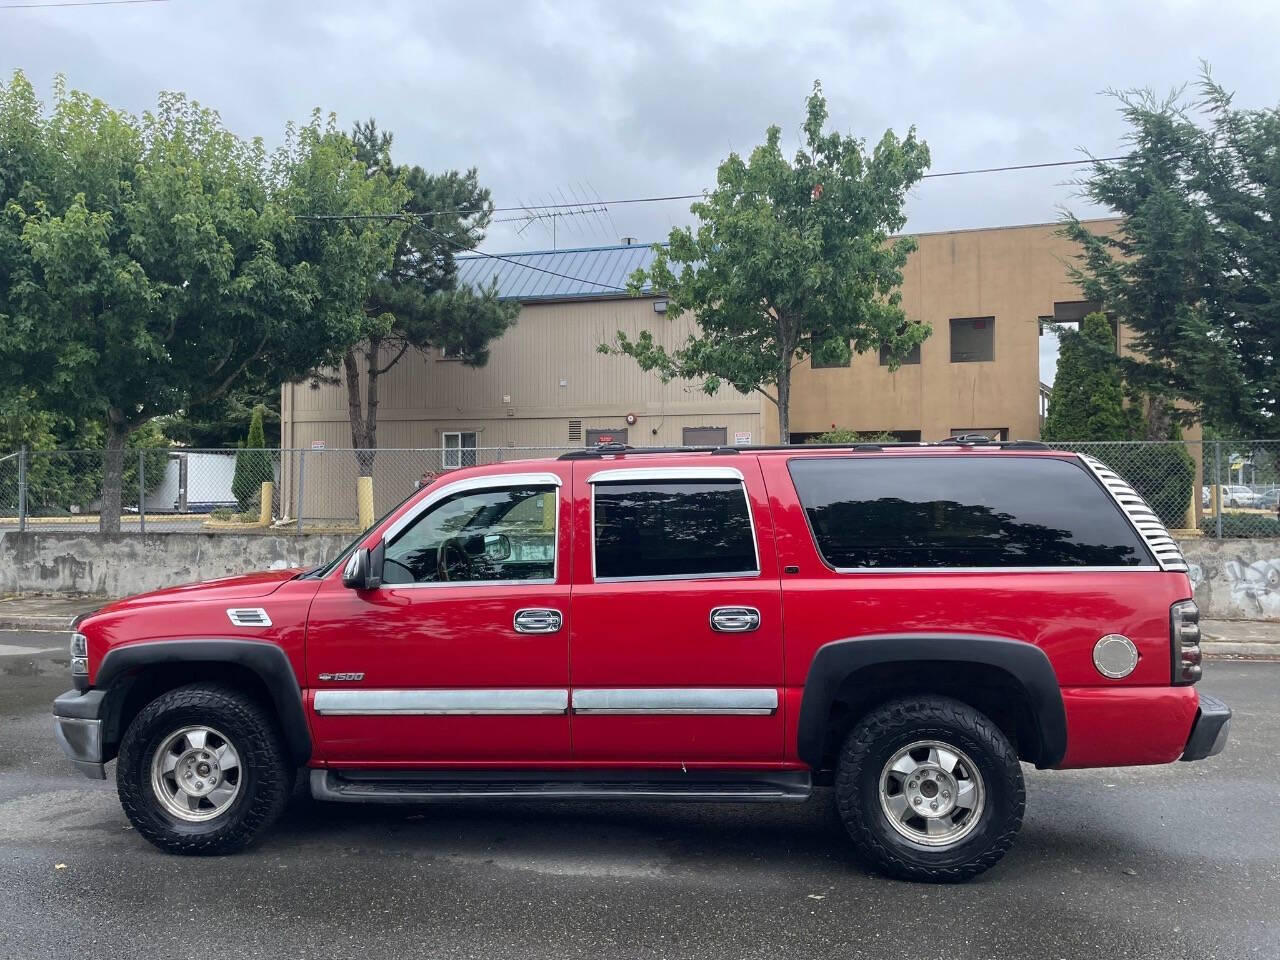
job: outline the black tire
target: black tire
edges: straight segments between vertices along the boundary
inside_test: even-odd
[[[145,706],[132,721],[121,741],[117,771],[118,792],[124,811],[138,833],[166,852],[196,855],[227,854],[249,845],[280,816],[290,796],[296,772],[287,755],[277,723],[271,712],[254,699],[224,685],[194,684],[170,690]],[[227,781],[234,779],[237,791],[224,810],[205,821],[189,822],[168,811],[152,784],[152,765],[157,752],[175,732],[192,725],[206,726],[223,734],[233,746],[239,762]]]
[[[838,810],[860,856],[879,871],[898,879],[931,882],[957,882],[973,877],[996,864],[1011,846],[1020,827],[1025,805],[1025,788],[1017,753],[999,728],[980,712],[956,700],[933,696],[887,702],[862,717],[849,733],[838,758],[835,787]],[[893,826],[881,801],[881,779],[887,765],[904,749],[921,741],[936,741],[959,749],[977,770],[984,804],[958,839],[943,846],[929,846],[912,840]],[[957,809],[957,819],[971,815]]]

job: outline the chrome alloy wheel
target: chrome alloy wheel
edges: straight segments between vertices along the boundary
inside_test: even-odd
[[[884,766],[879,780],[879,795],[882,812],[895,831],[908,840],[922,845],[941,847],[956,843],[972,832],[979,822],[985,806],[985,790],[981,776],[972,760],[961,750],[939,741],[925,740],[912,743],[897,751]]]
[[[222,734],[213,728],[197,725],[184,727],[167,736],[154,755],[151,767],[151,782],[154,793],[166,811],[179,819],[190,822],[208,821],[225,812],[239,794],[242,780],[239,757],[231,742]]]

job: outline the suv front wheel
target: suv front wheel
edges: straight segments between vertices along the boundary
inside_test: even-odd
[[[965,880],[993,866],[1009,849],[1020,826],[1025,804],[1025,790],[1017,754],[1005,736],[987,717],[965,704],[942,696],[897,700],[881,705],[864,716],[849,733],[837,762],[836,801],[842,818],[861,855],[883,873],[902,879],[942,882]]]
[[[136,830],[149,841],[168,852],[191,854],[217,854],[233,852],[249,844],[279,816],[292,790],[294,770],[287,762],[274,717],[255,700],[232,689],[216,685],[196,684],[166,692],[143,708],[129,726],[121,742],[116,780],[123,808]]]

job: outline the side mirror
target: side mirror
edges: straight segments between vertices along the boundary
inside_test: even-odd
[[[509,537],[504,534],[489,534],[484,537],[484,554],[489,560],[501,562],[510,559],[513,551]]]
[[[381,585],[381,571],[384,554],[384,545],[380,542],[373,552],[364,547],[356,550],[348,560],[343,570],[342,581],[344,586],[351,589],[362,590],[375,589]]]

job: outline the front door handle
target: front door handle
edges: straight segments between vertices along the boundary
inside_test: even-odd
[[[528,634],[542,634],[559,632],[563,623],[563,617],[559,610],[547,608],[526,608],[517,611],[514,616],[513,623],[516,632]]]
[[[711,609],[710,620],[711,628],[718,632],[737,633],[754,631],[759,628],[761,621],[760,611],[755,608],[744,606],[723,606]]]

